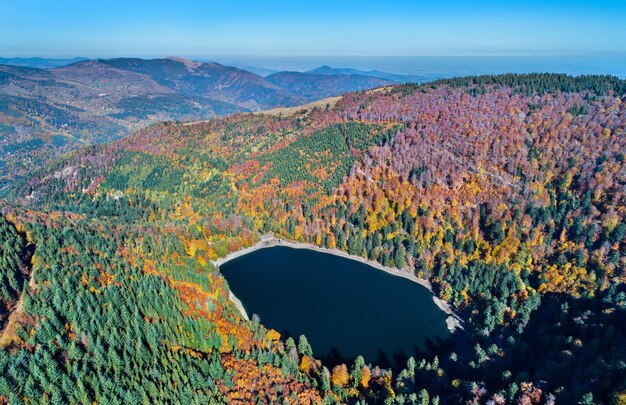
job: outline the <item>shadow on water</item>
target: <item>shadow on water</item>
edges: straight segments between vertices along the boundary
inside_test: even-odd
[[[423,358],[429,359],[439,353],[445,353],[451,351],[455,346],[455,341],[457,337],[451,337],[446,339],[438,338],[434,339],[427,339],[425,343],[426,350],[421,349],[417,345],[413,345],[412,350],[408,352],[396,347],[391,356],[381,349],[377,349],[377,357],[372,359],[365,359],[366,364],[370,364],[379,366],[385,369],[391,369],[396,374],[403,370],[406,366],[407,361],[411,356],[418,361]],[[354,363],[355,357],[347,357],[342,355],[337,347],[332,346],[329,352],[324,354],[318,355],[314,353],[315,357],[321,360],[322,364],[331,370],[335,365],[346,364],[349,366]],[[288,334],[288,330],[283,332]]]
[[[411,356],[418,361],[423,358],[429,359],[438,354],[452,352],[456,347],[458,350],[460,341],[465,342],[466,338],[463,331],[459,330],[449,337],[444,339],[438,337],[434,339],[426,339],[424,343],[425,350],[414,344],[411,351],[407,352],[398,347],[395,348],[391,359],[385,351],[378,349],[376,358],[372,359],[365,359],[366,364],[370,364],[386,369],[390,369],[396,374],[406,368],[406,362]],[[337,347],[333,345],[327,353],[314,353],[314,357],[319,360],[330,370],[336,365],[345,364],[349,366],[354,363],[356,357],[350,356],[344,356]],[[281,336],[285,339],[290,337],[297,343],[300,336],[295,336],[286,329],[282,329]]]

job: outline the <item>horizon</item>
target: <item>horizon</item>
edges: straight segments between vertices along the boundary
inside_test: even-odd
[[[456,56],[449,55],[441,56],[272,56],[245,55],[229,56],[211,55],[207,56],[195,55],[176,55],[124,56],[93,58],[79,56],[50,58],[38,56],[28,57],[7,57],[0,54],[0,59],[19,59],[26,60],[33,59],[66,61],[72,63],[82,60],[114,59],[119,58],[135,58],[147,60],[174,58],[185,59],[200,62],[216,63],[251,71],[263,76],[276,72],[285,71],[304,72],[324,66],[329,66],[336,69],[355,69],[363,72],[374,71],[404,75],[423,76],[423,80],[475,75],[515,73],[519,74],[530,73],[561,73],[574,76],[581,75],[611,75],[626,79],[626,55],[604,56]],[[53,67],[65,66],[61,64]]]

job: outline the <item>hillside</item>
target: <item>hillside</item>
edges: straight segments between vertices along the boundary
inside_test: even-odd
[[[377,86],[388,82],[380,79],[363,78],[359,79],[338,75],[317,77],[313,88],[306,77],[295,79],[281,86],[248,71],[215,63],[203,63],[177,58],[147,60],[134,58],[84,60],[61,67],[46,69],[0,65],[0,187],[66,152],[82,146],[101,143],[121,138],[135,130],[155,122],[167,120],[204,120],[239,112],[264,110],[279,107],[296,105],[345,92]]]
[[[224,403],[312,403],[468,403],[491,404],[609,403],[626,394],[626,140],[626,82],[609,76],[534,75],[470,77],[346,94],[335,103],[284,114],[240,114],[190,125],[168,122],[150,125],[115,143],[82,148],[5,190],[0,235],[7,250],[2,280],[9,280],[2,297],[11,315],[0,339],[0,400],[127,403],[164,401]],[[384,370],[359,358],[347,365],[325,368],[306,341],[282,340],[278,332],[264,328],[257,318],[245,322],[230,302],[226,282],[211,262],[231,251],[252,245],[262,233],[272,231],[282,238],[337,249],[409,271],[430,281],[437,295],[448,302],[465,322],[465,331],[439,353],[408,361],[405,370]],[[376,304],[376,297],[364,297],[363,311]],[[157,85],[170,86],[163,75]],[[34,245],[31,259],[24,250]]]
[[[334,68],[328,65],[324,65],[306,72],[306,73],[318,75],[354,75],[375,77],[388,80],[399,84],[408,83],[422,83],[431,80],[433,78],[426,76],[399,74],[384,72],[377,70],[370,70],[366,71],[348,68]]]
[[[69,59],[49,58],[34,57],[24,58],[16,57],[14,58],[0,57],[0,65],[8,65],[25,67],[36,68],[52,68],[64,66],[77,62],[84,60],[87,58],[82,58],[78,57]]]
[[[297,72],[281,72],[269,75],[265,78],[277,86],[303,96],[309,101],[313,101],[322,98],[333,96],[351,91],[368,89],[387,85],[393,83],[392,81],[377,77],[355,74],[340,74],[334,75],[305,73]]]

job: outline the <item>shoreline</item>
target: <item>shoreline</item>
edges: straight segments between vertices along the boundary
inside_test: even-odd
[[[229,300],[231,300],[235,305],[235,306],[241,314],[248,322],[250,319],[245,310],[241,301],[235,295],[232,291],[229,291]]]
[[[274,247],[287,247],[295,249],[305,249],[333,255],[360,262],[370,266],[394,276],[401,277],[418,284],[427,289],[431,294],[435,305],[443,312],[448,315],[446,319],[446,323],[448,330],[452,333],[459,329],[463,330],[461,318],[455,313],[447,302],[435,296],[431,284],[428,280],[419,278],[407,271],[401,270],[397,268],[385,266],[377,262],[369,260],[359,256],[351,255],[346,252],[336,249],[331,249],[317,246],[309,243],[288,241],[281,238],[277,238],[272,234],[266,234],[261,236],[259,241],[250,247],[235,251],[230,253],[226,256],[213,261],[212,264],[219,268],[223,264],[242,256],[246,255],[258,250]],[[235,305],[245,319],[249,319],[247,314],[240,300],[230,291],[229,298]]]

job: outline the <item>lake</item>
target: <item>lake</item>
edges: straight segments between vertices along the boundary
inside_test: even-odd
[[[225,263],[220,268],[234,294],[241,300],[246,311],[251,316],[256,313],[265,327],[276,329],[285,338],[291,335],[296,341],[302,333],[309,339],[315,357],[320,359],[328,366],[350,361],[362,354],[366,362],[401,370],[410,355],[418,356],[435,351],[451,337],[445,322],[447,315],[436,306],[429,291],[425,287],[404,278],[392,275],[363,263],[338,256],[306,249],[297,249],[286,247],[273,247],[258,250]]]

